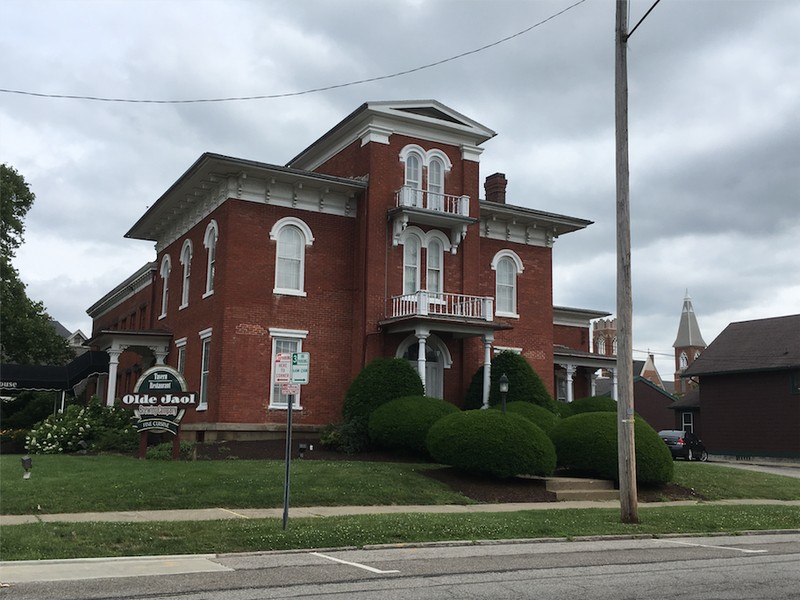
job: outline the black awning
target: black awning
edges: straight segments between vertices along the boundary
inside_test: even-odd
[[[91,375],[108,372],[109,359],[107,352],[95,351],[88,351],[77,357],[66,366],[4,364],[0,365],[0,393],[12,393],[20,391],[55,391],[70,390],[75,385]]]

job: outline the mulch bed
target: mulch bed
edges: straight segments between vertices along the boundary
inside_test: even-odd
[[[443,467],[424,471],[425,475],[444,483],[454,490],[478,502],[490,503],[543,502],[556,502],[555,494],[546,490],[544,479],[515,478],[501,479],[464,473],[450,467]],[[285,460],[285,440],[269,440],[265,441],[229,441],[213,443],[201,443],[196,445],[196,457],[201,460],[247,459],[252,460]],[[403,462],[420,462],[419,458],[398,456],[394,453],[373,450],[357,454],[346,454],[323,448],[318,440],[298,440],[293,442],[292,458],[300,460]],[[703,499],[693,491],[671,483],[654,488],[640,487],[637,495],[640,502],[651,502],[669,500]],[[314,447],[304,452],[303,458],[299,457],[299,446],[301,442]]]

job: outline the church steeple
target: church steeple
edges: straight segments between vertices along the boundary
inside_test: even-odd
[[[673,346],[675,350],[675,393],[685,393],[688,389],[689,382],[680,377],[681,373],[694,361],[707,346],[702,337],[690,297],[687,290],[685,296],[677,335]]]

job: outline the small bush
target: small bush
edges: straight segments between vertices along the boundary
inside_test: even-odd
[[[494,406],[501,402],[501,397],[499,389],[499,379],[505,373],[509,381],[509,388],[507,394],[507,402],[524,401],[542,406],[554,413],[557,411],[556,404],[547,390],[542,380],[522,355],[507,351],[495,355],[491,362],[489,405]],[[480,367],[473,376],[464,403],[465,410],[478,409],[482,407],[483,397],[483,367]]]
[[[379,407],[371,414],[368,425],[370,438],[373,443],[380,447],[392,450],[397,450],[420,456],[428,456],[426,441],[428,432],[431,426],[442,417],[460,411],[457,407],[443,400],[424,396],[410,396],[392,400]]]
[[[552,412],[541,406],[527,402],[516,401],[516,402],[507,403],[506,408],[507,412],[518,414],[527,419],[539,427],[549,436],[559,421],[559,417]],[[494,405],[493,409],[501,410],[501,405]]]
[[[164,442],[148,448],[146,453],[145,458],[149,460],[172,460],[172,456],[173,442]],[[193,442],[185,441],[181,441],[179,454],[180,460],[191,460],[193,456],[195,445]]]
[[[430,429],[427,440],[428,452],[438,462],[450,465],[462,471],[492,475],[503,478],[519,475],[535,475],[546,476],[552,474],[556,463],[555,451],[552,443],[543,430],[520,415],[492,410],[458,412],[441,418]]]
[[[564,418],[588,412],[617,412],[617,402],[608,396],[593,396],[575,400],[570,403],[564,403],[559,407],[561,416]]]
[[[348,454],[356,454],[367,449],[369,445],[368,431],[367,426],[362,418],[355,418],[348,422],[328,425],[321,434],[320,441],[321,446],[331,450]]]
[[[604,479],[618,480],[617,413],[603,412],[589,412],[570,417],[561,421],[553,431],[552,436],[555,445],[559,467]],[[673,463],[670,452],[655,430],[640,418],[636,418],[634,427],[637,482],[641,484],[659,484],[671,481],[673,476]]]

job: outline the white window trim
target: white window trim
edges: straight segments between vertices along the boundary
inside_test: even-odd
[[[183,352],[184,364],[185,369],[185,354],[187,343],[187,339],[188,338],[184,337],[173,341],[177,351],[176,362],[176,370],[178,370],[183,376],[183,372],[180,367],[180,360],[181,352]]]
[[[214,294],[214,278],[211,273],[215,273],[216,267],[216,254],[219,235],[218,230],[218,226],[215,220],[211,220],[207,227],[204,238],[204,246],[207,251],[206,280],[205,292],[202,297],[203,299]],[[212,271],[212,265],[214,268]]]
[[[311,230],[305,222],[295,217],[284,217],[276,222],[273,226],[270,232],[270,239],[276,243],[275,269],[273,294],[299,296],[304,297],[308,296],[304,289],[305,283],[305,265],[306,257],[305,248],[313,245],[314,237]],[[278,272],[278,266],[277,245],[279,236],[282,229],[288,226],[293,226],[299,229],[300,233],[304,238],[304,244],[302,248],[300,260],[299,289],[280,288],[277,286]]]
[[[160,274],[162,281],[161,310],[161,314],[157,317],[160,320],[166,317],[168,307],[169,289],[169,278],[171,271],[171,260],[169,254],[165,254],[162,259]]]
[[[518,355],[522,354],[522,348],[518,347],[493,346],[493,352],[495,355],[499,354],[503,352],[511,352]]]
[[[203,356],[203,350],[205,347],[205,342],[211,339],[213,330],[212,328],[208,328],[199,332],[198,335],[201,341],[201,357],[200,373],[201,381],[199,393],[201,399],[202,398],[203,386],[202,376],[203,376],[202,364]],[[205,383],[206,391],[206,397],[205,401],[200,400],[196,408],[196,411],[204,411],[208,409],[208,405],[207,398],[208,392],[207,388],[208,384],[208,378]],[[209,378],[210,378],[211,369],[209,367]],[[210,342],[209,344],[209,353],[210,351]],[[210,356],[209,358],[209,365],[210,367]]]
[[[519,305],[518,299],[519,291],[519,277],[524,270],[524,266],[519,256],[511,250],[505,249],[496,253],[491,263],[491,267],[497,274],[497,268],[501,260],[507,258],[512,260],[516,268],[514,284],[514,311],[503,311],[499,310],[499,305],[497,295],[497,281],[495,281],[495,315],[501,317],[514,318],[519,319],[518,309]]]
[[[183,268],[182,272],[181,303],[179,306],[179,310],[186,308],[189,304],[190,279],[191,273],[191,266],[193,251],[191,240],[187,239],[183,245],[180,256],[180,261]]]
[[[414,285],[414,291],[409,293],[415,293],[421,289],[422,250],[425,246],[425,235],[422,231],[415,227],[409,227],[403,233],[401,241],[403,249],[403,256],[402,265],[403,269],[402,276],[402,290],[404,295],[408,294],[406,283],[407,285],[406,269],[407,265],[406,256],[406,245],[411,238],[418,244],[418,249],[415,266],[416,270],[416,275]]]
[[[268,410],[282,410],[286,411],[288,408],[288,403],[279,403],[275,402],[274,394],[276,382],[274,380],[274,366],[276,354],[276,344],[279,339],[291,339],[297,341],[297,352],[302,352],[302,343],[308,334],[308,330],[302,330],[278,328],[269,327],[269,332],[271,339],[271,356],[269,380],[269,399]],[[302,410],[301,400],[302,386],[300,386],[300,392],[296,395],[292,405],[293,410]]]

